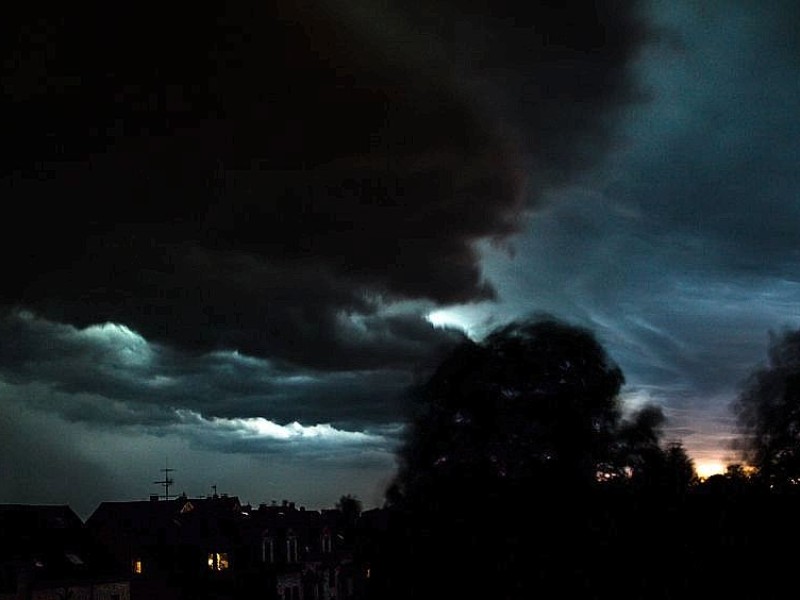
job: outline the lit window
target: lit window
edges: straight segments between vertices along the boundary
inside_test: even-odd
[[[229,561],[227,553],[208,553],[208,566],[210,570],[217,571],[221,571],[225,570],[229,568]]]
[[[132,561],[132,570],[134,574],[142,574],[143,572],[143,563],[141,559],[137,558]]]

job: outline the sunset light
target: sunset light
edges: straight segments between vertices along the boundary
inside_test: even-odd
[[[698,475],[701,479],[705,479],[713,475],[725,473],[726,467],[721,461],[709,460],[705,460],[696,462],[696,470]]]

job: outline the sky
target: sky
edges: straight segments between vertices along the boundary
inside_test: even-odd
[[[410,386],[423,380],[452,346],[512,320],[542,313],[591,329],[627,378],[620,398],[626,408],[658,403],[668,417],[665,438],[683,443],[702,475],[734,462],[735,423],[729,408],[748,372],[765,361],[770,333],[800,327],[800,220],[799,15],[797,2],[655,0],[541,3],[506,0],[435,0],[418,9],[396,0],[277,1],[186,9],[145,2],[110,8],[101,2],[59,7],[48,14],[16,6],[2,24],[1,245],[4,281],[0,289],[0,502],[67,503],[85,518],[103,501],[145,499],[164,490],[156,483],[170,467],[174,492],[203,497],[216,488],[253,504],[286,499],[311,508],[331,507],[343,494],[355,494],[366,507],[381,506],[408,410]]]

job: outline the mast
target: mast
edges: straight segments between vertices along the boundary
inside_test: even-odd
[[[171,471],[172,472],[176,470],[168,467],[168,459],[165,459],[165,468],[159,470],[164,473],[164,479],[152,483],[161,485],[164,489],[164,500],[169,500],[174,498],[177,496],[170,495],[169,490],[174,481],[170,476]]]

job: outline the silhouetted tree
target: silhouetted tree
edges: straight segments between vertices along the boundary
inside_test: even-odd
[[[726,465],[726,470],[724,477],[730,481],[739,483],[745,485],[750,478],[750,476],[743,465],[738,463]]]
[[[683,445],[680,441],[676,441],[669,444],[665,452],[665,460],[664,483],[667,490],[673,493],[683,494],[687,492],[691,487],[697,483],[698,478],[694,463],[687,453]]]
[[[705,479],[701,485],[702,491],[722,496],[733,497],[742,494],[752,487],[752,480],[750,475],[740,463],[726,465],[726,470],[724,474],[715,474]]]
[[[559,582],[559,596],[585,596],[587,585],[602,585],[613,565],[607,548],[618,541],[616,520],[626,509],[612,506],[618,496],[601,497],[606,488],[598,484],[598,477],[607,472],[626,482],[632,472],[644,472],[654,460],[647,453],[657,455],[662,474],[667,456],[659,446],[663,413],[647,407],[628,420],[622,419],[618,394],[625,378],[589,330],[548,318],[511,323],[495,331],[480,342],[468,341],[453,350],[428,380],[415,390],[416,411],[399,454],[399,472],[387,496],[388,504],[406,519],[395,529],[392,547],[399,549],[392,562],[383,564],[384,583],[376,597],[394,598],[487,597],[498,598],[528,598],[534,590]]]
[[[399,455],[400,467],[392,498],[410,501],[420,497],[427,506],[439,496],[449,501],[454,493],[474,495],[519,484],[573,488],[594,483],[599,466],[613,460],[613,445],[620,419],[618,393],[625,377],[589,331],[550,319],[512,323],[496,331],[481,342],[467,341],[449,355],[426,383],[417,390],[418,412]]]
[[[619,479],[627,480],[636,485],[645,486],[659,477],[663,462],[663,451],[660,446],[660,440],[666,418],[661,408],[656,406],[644,406],[620,423],[617,434],[616,445],[616,451],[613,456],[614,462],[606,468]]]
[[[771,334],[768,352],[768,364],[753,371],[747,379],[743,389],[733,404],[741,436],[739,444],[744,460],[757,469],[758,477],[772,485],[797,484],[800,480],[800,330],[786,331],[780,335]]]

